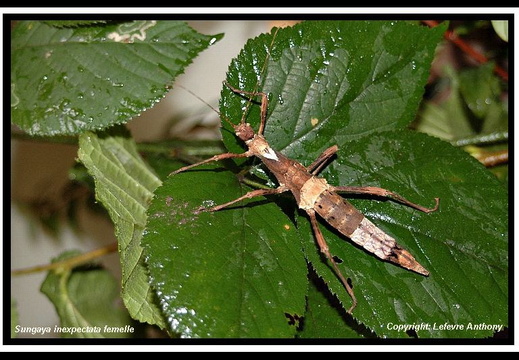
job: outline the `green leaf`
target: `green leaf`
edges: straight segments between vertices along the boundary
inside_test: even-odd
[[[171,329],[185,337],[293,337],[297,328],[289,326],[285,314],[302,314],[304,310],[306,286],[306,265],[301,253],[301,244],[292,222],[272,203],[247,206],[212,213],[196,211],[201,208],[235,199],[247,191],[232,173],[217,171],[214,166],[208,166],[195,171],[182,173],[166,180],[157,191],[149,210],[149,219],[145,234],[142,240],[151,277]]]
[[[262,90],[270,95],[269,110],[265,135],[272,147],[297,160],[314,159],[324,150],[330,139],[342,143],[367,135],[371,132],[405,127],[413,120],[421,100],[436,45],[443,32],[443,26],[431,29],[402,22],[368,21],[309,21],[293,27],[279,30],[274,34],[265,34],[247,43],[242,51],[230,66],[227,80],[233,86],[246,91]],[[247,100],[223,88],[220,108],[222,117],[236,123],[240,120]],[[238,152],[244,147],[237,143],[232,128],[225,122],[224,141],[230,152]],[[258,106],[251,106],[246,119],[257,130],[260,118]],[[270,54],[267,65],[263,68],[267,54]]]
[[[145,223],[147,218],[146,211],[155,189],[161,184],[159,180],[143,161],[137,151],[135,142],[129,137],[127,132],[118,133],[114,131],[110,134],[105,134],[101,136],[88,132],[80,135],[78,156],[80,161],[86,166],[89,172],[95,178],[96,197],[107,209],[116,228],[116,235],[118,239],[122,270],[122,298],[132,318],[164,328],[165,324],[161,311],[158,307],[155,295],[148,282],[148,276],[140,243]]]
[[[494,29],[500,38],[505,41],[508,42],[508,21],[502,20],[492,20],[491,22]]]
[[[133,329],[130,325],[130,319],[125,309],[116,306],[114,301],[118,296],[119,287],[114,277],[108,271],[95,267],[84,267],[74,269],[66,268],[50,271],[40,289],[52,302],[56,308],[60,319],[61,336],[74,338],[78,337],[85,338],[120,337],[126,337],[132,335]],[[56,258],[53,262],[64,260],[78,254],[78,251],[69,251]]]
[[[133,117],[152,106],[164,96],[173,80],[196,55],[220,37],[201,35],[182,22],[166,21],[140,21],[71,28],[59,28],[50,26],[42,22],[19,22],[12,32],[11,107],[12,121],[31,135],[77,134],[83,131],[104,129],[114,124],[126,123]]]

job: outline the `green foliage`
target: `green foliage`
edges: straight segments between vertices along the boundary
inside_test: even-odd
[[[153,191],[160,185],[160,181],[143,161],[138,153],[134,142],[126,131],[114,132],[109,135],[99,136],[90,132],[80,135],[78,156],[95,180],[96,197],[107,209],[116,228],[116,235],[118,239],[122,270],[122,298],[132,317],[140,321],[165,327],[161,312],[156,303],[154,293],[151,289],[148,280],[148,273],[145,265],[140,241],[147,218],[146,209],[153,195]]]
[[[338,144],[337,159],[322,173],[333,185],[382,186],[427,206],[434,205],[434,197],[441,197],[441,210],[432,214],[424,214],[391,202],[380,203],[358,200],[353,201],[366,215],[413,253],[432,274],[427,278],[379,261],[324,226],[324,232],[332,253],[341,259],[343,271],[351,278],[359,303],[353,317],[381,337],[407,337],[407,333],[393,329],[389,324],[427,322],[431,329],[419,332],[418,337],[480,337],[492,335],[492,331],[447,331],[432,328],[433,323],[480,322],[507,324],[507,194],[480,164],[460,150],[434,138],[404,129],[415,117],[435,48],[444,28],[429,29],[404,23],[368,22],[308,23],[251,40],[230,67],[227,81],[240,89],[254,90],[257,82],[271,98],[265,135],[272,147],[307,165],[327,147]],[[346,309],[352,301],[317,249],[307,218],[294,210],[294,202],[275,207],[272,199],[256,199],[213,214],[197,213],[198,208],[235,199],[249,190],[229,173],[197,169],[167,179],[154,198],[144,241],[153,282],[166,309],[171,327],[185,336],[285,336],[287,329],[296,334],[297,329],[286,322],[273,332],[273,320],[261,328],[258,319],[285,318],[284,313],[301,316],[301,307],[293,306],[308,286],[304,274],[270,266],[273,260],[262,262],[253,254],[267,242],[281,265],[306,258]],[[248,101],[224,88],[220,110],[225,119],[238,122]],[[284,302],[276,278],[290,273],[292,284],[283,287],[293,289],[290,302]],[[231,152],[242,152],[243,148],[232,134],[229,124],[225,124],[224,141]],[[259,120],[258,105],[249,108],[246,120],[257,127]],[[304,253],[290,251],[285,254],[276,248],[282,238],[281,247],[303,247]],[[335,330],[336,336],[352,336],[346,325],[343,331]],[[256,304],[250,302],[251,287],[257,295]],[[272,303],[271,296],[276,296],[274,310],[264,305]],[[263,67],[267,51],[270,55],[267,67]],[[199,190],[190,184],[205,184]],[[277,237],[266,236],[273,229]],[[292,230],[283,233],[285,225]],[[477,299],[469,294],[479,293]]]
[[[122,268],[122,298],[131,318],[160,327],[172,335],[185,337],[308,338],[410,337],[406,332],[391,325],[428,323],[431,327],[416,331],[418,338],[480,338],[492,336],[492,330],[445,330],[439,324],[508,324],[508,202],[506,188],[485,168],[466,153],[447,142],[409,129],[422,101],[432,59],[446,26],[431,29],[408,22],[372,21],[311,21],[250,39],[229,68],[226,81],[238,89],[268,93],[269,105],[265,136],[273,148],[308,166],[327,146],[339,145],[339,153],[322,173],[331,185],[376,186],[392,190],[416,203],[433,207],[435,197],[440,197],[440,210],[427,214],[384,199],[357,196],[350,201],[372,221],[410,251],[431,274],[427,278],[379,260],[322,223],[323,234],[343,273],[351,280],[359,304],[351,316],[345,313],[352,301],[316,245],[308,220],[289,195],[250,199],[212,214],[200,209],[234,200],[257,186],[275,186],[273,179],[255,158],[202,166],[167,178],[166,174],[180,166],[176,160],[162,156],[141,157],[129,133],[115,124],[124,123],[164,95],[168,84],[198,52],[218,38],[196,34],[184,25],[161,21],[114,24],[64,24],[20,23],[13,33],[12,120],[31,135],[79,134],[78,158],[94,179],[97,200],[104,205],[115,225]],[[452,107],[427,107],[419,130],[436,131],[438,115],[448,108],[449,117],[461,118],[463,125],[441,137],[448,140],[505,128],[507,109],[498,99],[500,90],[490,64],[452,77],[455,88]],[[240,153],[246,150],[228,122],[236,124],[243,118],[257,130],[260,120],[259,105],[223,86],[220,105],[223,142],[228,151]],[[77,270],[66,269],[63,273],[50,273],[42,288],[55,304],[62,320],[75,325],[70,303],[84,294],[64,287]],[[101,56],[78,65],[88,51]],[[40,66],[21,66],[31,57]],[[108,285],[103,301],[108,301],[113,291]],[[93,315],[95,324],[105,314],[105,310]],[[114,323],[122,318],[114,312]]]
[[[419,121],[416,129],[447,140],[454,140],[473,137],[477,135],[488,134],[508,130],[508,116],[507,103],[500,100],[501,86],[498,79],[493,75],[494,63],[489,62],[476,68],[470,68],[458,73],[449,67],[444,68],[445,77],[449,82],[449,89],[450,95],[447,100],[439,104],[428,101]]]
[[[115,332],[110,330],[114,328],[123,328],[131,323],[127,311],[122,307],[115,305],[114,301],[117,297],[119,292],[119,286],[113,276],[107,271],[94,266],[90,267],[85,267],[72,269],[68,268],[60,268],[50,271],[40,289],[53,303],[60,318],[60,328],[64,330],[61,334],[62,337],[82,337],[86,338],[123,337],[131,335],[131,331],[123,332]],[[70,251],[58,256],[54,261],[60,261],[72,257],[80,252]]]
[[[431,274],[426,278],[369,257],[365,252],[345,243],[345,239],[337,236],[327,228],[323,231],[333,253],[345,262],[341,265],[353,282],[359,304],[353,316],[380,336],[399,337],[407,335],[387,328],[388,324],[412,323],[456,323],[463,324],[484,322],[506,324],[508,315],[508,205],[507,194],[494,177],[476,161],[464,152],[427,135],[405,130],[377,133],[351,142],[338,155],[329,178],[341,183],[354,178],[354,185],[378,186],[392,190],[413,201],[431,207],[435,196],[440,198],[440,210],[428,215],[392,202],[381,203],[364,199],[352,199],[353,204],[413,254]],[[443,331],[442,330],[418,331],[418,337],[479,337],[490,336],[492,332]],[[306,237],[306,253],[320,274],[334,280],[332,271],[321,263],[312,238]],[[350,301],[337,281],[330,280],[329,287],[347,305]]]
[[[76,135],[84,131],[105,129],[116,124],[126,123],[132,118],[153,105],[165,95],[174,77],[181,73],[194,57],[218,38],[199,34],[182,22],[166,21],[140,21],[76,27],[54,27],[42,22],[19,22],[12,33],[11,60],[11,113],[13,122],[31,135]]]
[[[291,29],[282,29],[276,35],[270,51],[265,50],[271,46],[272,35],[264,35],[248,42],[229,69],[228,82],[235,87],[251,91],[259,87],[270,96],[269,113],[265,136],[274,148],[297,160],[314,159],[326,148],[331,139],[345,143],[371,132],[405,127],[415,116],[424,91],[424,87],[439,36],[444,28],[430,29],[401,22],[328,21],[324,22],[308,22]],[[222,92],[220,111],[223,117],[236,122],[240,119],[247,100],[238,96],[225,88]],[[223,123],[229,131],[223,132],[225,145],[232,151],[240,151],[244,145],[237,145],[230,125]],[[250,108],[246,120],[257,128],[260,118],[258,105]],[[263,75],[262,66],[266,60],[267,53],[271,53]]]
[[[197,171],[182,174],[158,189],[149,211],[149,220],[143,241],[148,259],[149,272],[172,330],[188,337],[289,337],[294,335],[295,328],[288,327],[285,313],[302,315],[304,311],[306,286],[306,265],[300,247],[295,228],[274,203],[236,209],[213,214],[205,212],[195,213],[197,208],[224,202],[242,195],[245,189],[231,172],[221,172],[210,166]],[[204,184],[194,188],[193,184]]]

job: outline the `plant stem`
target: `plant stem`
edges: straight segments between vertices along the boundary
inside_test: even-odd
[[[455,140],[451,142],[452,146],[461,147],[469,145],[484,145],[499,142],[508,141],[508,131],[503,132],[499,132],[490,134],[480,135],[475,136],[467,138]]]
[[[223,145],[221,141],[183,141],[171,140],[167,141],[150,143],[139,143],[137,144],[139,152],[155,154],[173,154],[175,157],[178,152],[189,156],[212,156],[224,151]]]
[[[444,35],[445,38],[450,41],[454,44],[469,56],[473,59],[482,64],[486,63],[490,60],[458,36],[455,32],[451,30],[447,30]],[[496,64],[494,67],[494,72],[500,76],[504,81],[508,81],[508,72]],[[422,22],[430,27],[434,27],[440,24],[436,21],[432,20],[425,20]]]
[[[484,152],[474,155],[475,158],[479,161],[486,167],[492,167],[503,164],[508,162],[508,150],[499,150],[501,151],[489,152]]]
[[[189,163],[195,163],[201,160],[199,157],[209,157],[226,151],[222,142],[218,140],[191,141],[173,140],[145,143],[137,143],[137,148],[140,153],[159,155],[163,155]],[[70,145],[78,145],[78,141],[77,137],[71,136],[31,136],[25,133],[11,132],[11,138],[24,141],[33,141],[47,143]]]
[[[78,138],[74,136],[33,136],[26,133],[17,132],[15,131],[11,131],[11,138],[14,139],[24,141],[32,141],[46,143],[51,143],[67,145],[78,145]]]
[[[241,177],[241,182],[246,184],[252,187],[257,188],[266,189],[270,189],[271,187],[253,180],[249,179],[245,177]]]
[[[61,268],[72,268],[97,258],[108,254],[117,251],[117,242],[98,249],[69,258],[65,260],[56,262],[49,264],[44,265],[40,265],[28,268],[20,269],[11,271],[11,275],[16,276],[29,274],[46,271],[55,270]]]

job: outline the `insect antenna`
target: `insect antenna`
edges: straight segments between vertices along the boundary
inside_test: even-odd
[[[219,118],[224,120],[228,123],[234,128],[232,129],[236,129],[237,125],[233,124],[229,119],[222,114],[215,108],[210,104],[198,95],[189,89],[180,84],[176,84],[175,86],[182,88],[182,89],[190,94],[207,106],[217,114],[218,114]]]
[[[254,102],[254,97],[261,95],[265,96],[267,95],[258,91],[261,79],[265,73],[267,67],[277,34],[280,28],[276,27],[270,43],[268,46],[265,59],[261,68],[258,79],[255,86],[254,91],[249,92],[236,89],[225,80],[223,84],[227,86],[230,90],[243,96],[248,100],[246,107],[241,117],[240,124],[244,124],[246,118],[251,106]],[[225,121],[236,131],[239,125],[237,125],[232,122],[228,118],[207,102],[189,89],[180,84],[176,84],[175,86],[180,87],[206,105],[216,113],[217,113],[221,120]],[[266,119],[262,119],[258,133],[262,135],[265,126],[264,121]]]

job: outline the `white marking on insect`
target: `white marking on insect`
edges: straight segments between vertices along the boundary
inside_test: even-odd
[[[279,161],[279,160],[275,152],[272,148],[268,147],[266,147],[263,151],[263,157],[265,157],[265,158],[277,161]]]
[[[270,146],[266,140],[261,136],[257,136],[252,139],[245,142],[251,148],[253,148],[256,153],[260,156],[264,158],[276,161],[279,161],[279,159],[275,152]]]

